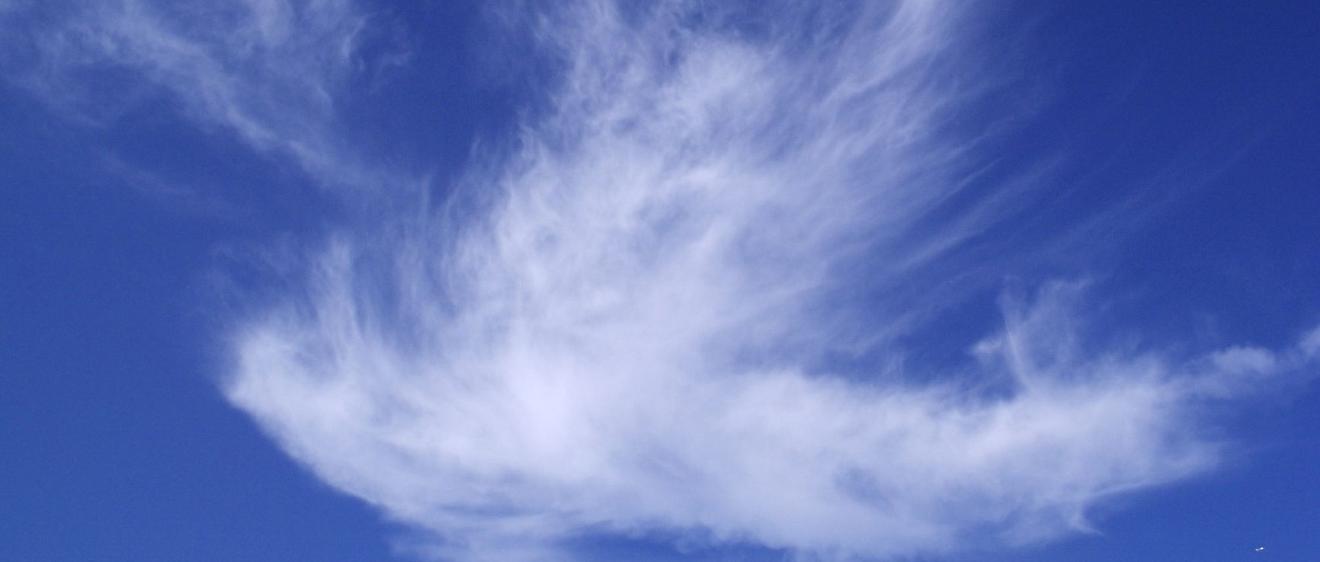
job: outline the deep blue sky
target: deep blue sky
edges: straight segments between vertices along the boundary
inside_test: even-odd
[[[221,126],[199,126],[169,93],[136,86],[133,72],[111,73],[72,112],[13,79],[0,82],[0,522],[0,560],[267,561],[407,561],[390,544],[410,531],[387,522],[374,509],[327,486],[281,451],[215,386],[228,364],[224,328],[234,313],[259,304],[234,298],[259,293],[260,273],[251,273],[251,248],[312,246],[358,220],[302,170],[277,154],[254,149]],[[1004,160],[1058,159],[1051,189],[1026,212],[1031,220],[994,246],[1007,253],[1016,239],[1054,236],[1066,226],[1107,211],[1132,216],[1087,233],[1075,251],[1009,269],[1012,278],[1090,277],[1107,333],[1140,333],[1142,345],[1189,355],[1235,343],[1284,348],[1320,320],[1320,58],[1320,4],[1313,2],[1125,2],[1019,3],[996,25],[1018,36],[1011,66],[1031,84],[1013,95],[1038,96],[1024,125],[988,149]],[[1232,444],[1227,462],[1208,474],[1103,503],[1094,511],[1097,531],[1022,549],[973,551],[959,560],[1320,560],[1320,384],[1302,384],[1253,398],[1219,418],[1215,432]],[[371,91],[343,104],[335,132],[353,139],[359,157],[428,175],[440,197],[469,160],[473,140],[501,136],[536,97],[534,77],[500,80],[499,58],[483,51],[505,48],[474,6],[405,2],[375,7],[387,24],[378,48],[403,43],[412,56]],[[995,293],[981,292],[912,336],[932,362],[971,343],[995,323]],[[666,542],[582,540],[585,559],[639,559],[673,555]],[[778,559],[783,553],[731,547],[693,553],[695,559]],[[69,7],[57,5],[0,17],[57,20]],[[0,51],[25,43],[11,24],[0,27]],[[9,56],[5,74],[28,63]]]

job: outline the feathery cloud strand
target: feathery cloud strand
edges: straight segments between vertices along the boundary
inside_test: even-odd
[[[819,558],[894,557],[1041,540],[1086,527],[1086,509],[1108,496],[1186,477],[1215,465],[1219,447],[1197,431],[1198,405],[1258,371],[1274,371],[1313,356],[1314,344],[1280,352],[1240,347],[1186,365],[1151,354],[1095,354],[1073,341],[1067,328],[1079,314],[1077,285],[1050,283],[1029,304],[1006,311],[1004,328],[976,345],[970,368],[916,382],[892,365],[862,375],[829,368],[829,354],[879,344],[962,290],[941,280],[970,273],[964,243],[1010,215],[1024,187],[1007,184],[990,194],[968,191],[990,128],[981,112],[993,80],[975,66],[965,5],[938,0],[816,5],[773,2],[751,9],[669,2],[648,6],[589,0],[551,9],[504,5],[504,20],[528,34],[542,62],[556,69],[549,95],[505,149],[469,171],[445,204],[370,233],[344,233],[315,264],[304,293],[236,325],[234,369],[224,390],[291,454],[331,485],[435,536],[441,556],[478,560],[542,560],[572,557],[566,542],[589,534],[684,537],[706,544],[744,543]],[[273,125],[277,116],[239,103],[225,80],[183,86],[213,92],[201,105],[263,147],[323,130]],[[284,30],[274,12],[257,28],[263,41]]]

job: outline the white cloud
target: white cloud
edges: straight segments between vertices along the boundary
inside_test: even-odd
[[[370,17],[350,0],[271,0],[150,2],[143,0],[108,0],[104,2],[18,6],[0,22],[10,52],[0,56],[8,80],[23,87],[67,117],[96,124],[112,121],[129,110],[151,103],[167,111],[181,108],[189,118],[207,128],[223,128],[256,150],[289,159],[321,184],[338,189],[393,185],[408,179],[355,157],[354,146],[343,137],[336,113],[346,86],[363,63],[358,51],[359,38]]]
[[[949,252],[1011,214],[1017,187],[981,199],[963,191],[976,162],[976,131],[958,130],[957,118],[974,114],[984,77],[960,62],[963,21],[945,2],[911,1],[884,8],[778,8],[755,14],[696,13],[680,5],[624,15],[609,2],[586,2],[560,12],[520,15],[564,72],[549,105],[505,158],[470,175],[449,209],[371,240],[355,234],[335,244],[310,280],[310,296],[240,326],[228,395],[321,479],[441,538],[445,556],[475,559],[553,559],[561,542],[584,533],[670,533],[767,546],[825,558],[891,557],[1039,540],[1086,527],[1085,510],[1105,497],[1185,477],[1214,466],[1218,445],[1198,432],[1197,407],[1222,376],[1276,368],[1270,351],[1237,347],[1188,366],[1154,355],[1097,355],[1074,342],[1076,287],[1051,286],[1033,303],[1009,311],[1004,329],[978,346],[979,367],[917,386],[886,370],[864,379],[820,370],[821,356],[887,332],[938,306],[950,288],[935,275],[976,276],[973,264]]]
[[[1210,357],[1217,368],[1224,371],[1234,373],[1269,373],[1275,371],[1277,367],[1277,360],[1275,354],[1268,350],[1255,347],[1235,346],[1215,353]]]
[[[1320,329],[1287,351],[1236,346],[1184,363],[1152,353],[1097,353],[1077,341],[1079,286],[1048,284],[1032,302],[1006,306],[1004,328],[975,346],[976,362],[957,373],[912,373],[896,360],[865,376],[831,369],[828,357],[857,350],[905,352],[892,337],[943,306],[997,283],[994,252],[972,252],[968,243],[1016,217],[1039,177],[976,188],[994,129],[1013,115],[988,118],[985,96],[1001,86],[972,35],[968,7],[938,0],[814,6],[771,3],[751,11],[671,2],[621,11],[614,2],[586,0],[552,12],[508,2],[493,21],[516,22],[557,75],[545,106],[498,155],[471,169],[443,209],[386,218],[380,231],[343,233],[285,305],[239,323],[233,335],[236,364],[224,390],[289,452],[330,484],[437,538],[440,555],[461,559],[542,560],[568,556],[563,541],[594,533],[673,536],[786,549],[808,558],[899,557],[1049,539],[1087,526],[1086,509],[1109,496],[1186,477],[1214,466],[1220,445],[1203,433],[1202,405],[1320,356]],[[164,91],[197,123],[225,130],[260,152],[291,157],[318,182],[392,201],[407,175],[357,157],[337,118],[359,64],[357,46],[369,16],[350,0],[260,0],[160,3],[114,0],[81,6],[61,25],[32,32],[0,60],[7,73],[55,106],[90,119],[115,111],[115,101]],[[127,72],[110,80],[128,92],[100,91],[96,72]],[[22,14],[38,3],[0,2],[0,12]],[[0,32],[23,26],[13,19],[0,21]]]
[[[1308,359],[1313,359],[1320,356],[1320,326],[1309,332],[1304,336],[1299,344],[1299,351]]]

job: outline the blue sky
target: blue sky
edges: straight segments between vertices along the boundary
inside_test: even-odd
[[[1320,439],[1320,138],[1318,5],[1311,2],[882,2],[812,6],[800,3],[465,2],[314,0],[39,2],[0,0],[0,560],[349,560],[1308,560],[1320,557]]]

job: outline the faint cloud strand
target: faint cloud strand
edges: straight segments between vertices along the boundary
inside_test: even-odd
[[[92,123],[106,121],[150,98],[150,86],[168,94],[200,125],[224,127],[256,150],[289,158],[321,184],[342,190],[395,185],[409,180],[353,157],[352,145],[343,138],[336,122],[336,102],[360,62],[356,58],[359,37],[369,18],[349,0],[273,0],[150,2],[139,0],[110,0],[103,2],[21,6],[0,22],[0,28],[13,35],[10,45],[20,53],[0,58],[11,80],[68,117]]]

